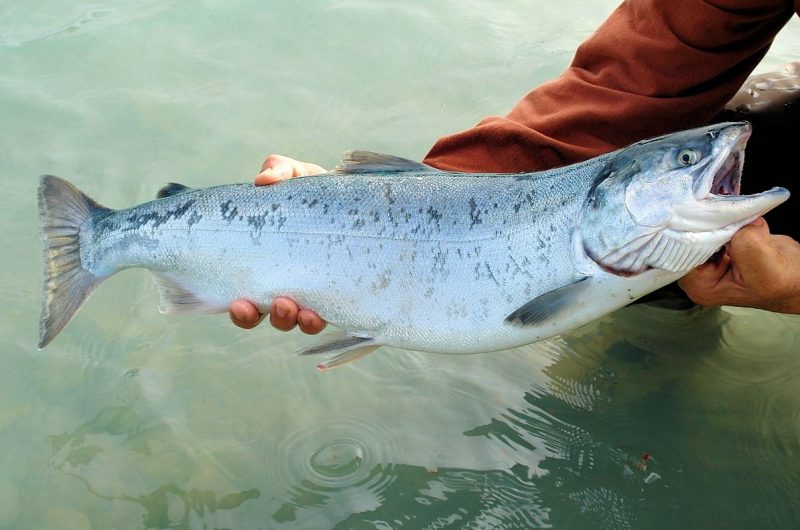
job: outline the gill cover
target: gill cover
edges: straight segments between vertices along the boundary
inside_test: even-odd
[[[711,166],[714,135],[699,129],[642,142],[620,151],[589,194],[580,217],[578,231],[585,253],[606,271],[625,276],[630,276],[655,268],[676,272],[688,270],[709,258],[723,242],[715,232],[692,232],[674,229],[675,209],[680,206],[698,207],[694,192],[695,181]]]

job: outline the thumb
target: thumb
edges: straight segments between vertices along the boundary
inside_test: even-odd
[[[774,243],[767,224],[764,218],[760,218],[739,230],[733,237],[728,248],[735,269],[734,273],[738,281],[745,285],[754,286],[763,285],[763,280],[767,280],[774,275],[776,268],[780,269],[782,257]]]

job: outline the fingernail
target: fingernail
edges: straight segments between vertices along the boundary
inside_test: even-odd
[[[312,323],[312,319],[311,318],[308,314],[302,313],[298,316],[298,321],[303,327],[307,327]]]
[[[289,309],[286,307],[282,305],[277,305],[275,311],[275,313],[276,317],[281,318],[285,318],[287,317],[289,313]]]
[[[238,305],[235,305],[232,309],[231,313],[232,313],[233,318],[238,321],[243,321],[246,319],[246,315],[244,309]]]

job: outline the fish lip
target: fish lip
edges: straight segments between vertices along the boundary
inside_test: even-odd
[[[726,136],[716,141],[725,156],[716,156],[714,162],[708,166],[697,189],[698,193],[697,200],[725,200],[725,198],[735,199],[739,197],[741,192],[741,181],[744,165],[746,144],[752,134],[752,128],[748,122],[732,125],[715,134]]]
[[[741,208],[758,212],[748,217],[751,221],[787,199],[790,193],[785,188],[777,187],[758,193],[741,196],[741,181],[744,165],[746,144],[752,134],[752,128],[748,121],[733,124],[715,133],[728,136],[719,140],[722,144],[720,148],[728,152],[725,156],[718,156],[703,174],[703,185],[699,188],[705,190],[705,194],[697,200],[714,210],[716,205],[730,204],[738,202],[742,203]]]

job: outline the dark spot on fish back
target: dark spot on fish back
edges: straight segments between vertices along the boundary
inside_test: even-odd
[[[427,214],[430,220],[438,222],[442,217],[442,215],[438,210],[431,206],[429,206],[427,210]]]
[[[194,204],[196,200],[192,199],[173,208],[164,210],[154,209],[143,213],[131,215],[125,219],[128,223],[125,227],[121,227],[121,230],[126,231],[136,230],[152,222],[152,227],[156,228],[162,225],[172,219],[176,220],[181,218]]]
[[[203,217],[197,210],[193,211],[187,222],[190,227],[198,223]]]
[[[395,199],[392,188],[392,184],[389,182],[385,182],[384,185],[384,196],[391,205],[395,202]]]
[[[226,221],[230,224],[236,217],[238,213],[238,207],[232,205],[232,200],[228,200],[220,205],[220,210],[222,219]]]
[[[247,224],[252,227],[255,231],[260,232],[263,227],[265,226],[267,213],[263,213],[259,215],[251,215],[247,217]]]
[[[481,214],[481,210],[477,206],[476,200],[473,196],[469,201],[470,215],[471,222],[470,229],[471,229],[477,224],[482,224]]]

